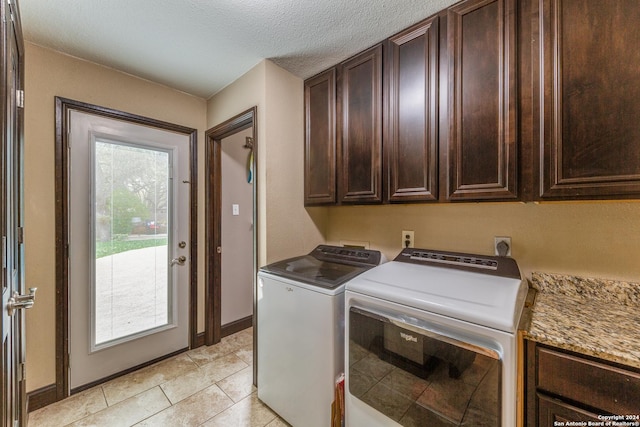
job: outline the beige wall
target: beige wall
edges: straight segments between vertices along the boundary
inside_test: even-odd
[[[258,265],[307,252],[323,241],[326,224],[326,208],[305,210],[303,204],[303,162],[304,154],[303,113],[303,81],[269,61],[264,61],[208,101],[207,126],[212,127],[254,106],[258,107],[257,130],[258,248]]]
[[[262,146],[265,139],[265,103],[265,73],[266,61],[261,61],[260,63],[207,101],[207,128],[209,129],[253,107],[257,107],[257,116],[254,120],[257,124],[256,137],[257,154],[256,159],[256,179],[258,206],[257,230],[258,248],[258,261],[261,266],[266,255],[265,242],[266,233],[262,224],[266,224],[266,210],[262,208],[265,204],[265,195],[264,186],[266,150]],[[199,212],[199,227],[204,230],[204,206],[201,206]],[[204,190],[204,177],[200,185]],[[204,169],[206,165],[202,164],[200,168]],[[204,254],[200,254],[202,258],[204,263]]]
[[[25,94],[25,204],[26,274],[27,286],[38,286],[37,304],[27,312],[27,387],[29,391],[55,383],[55,242],[54,141],[54,97],[59,96],[115,109],[198,129],[198,143],[201,151],[206,119],[206,104],[205,100],[107,68],[71,57],[27,43],[25,61],[26,81]],[[203,319],[202,310],[199,317]]]
[[[415,247],[485,254],[493,254],[493,236],[510,236],[512,240],[513,257],[517,260],[523,273],[528,277],[532,271],[554,272],[625,280],[640,282],[640,201],[624,202],[562,202],[535,204],[531,203],[467,203],[461,204],[337,207],[329,209],[327,241],[334,244],[344,240],[369,241],[372,248],[381,249],[391,260],[401,249],[401,230],[415,230]]]
[[[267,60],[266,65],[266,121],[267,154],[266,163],[267,251],[267,263],[288,257],[296,256],[310,251],[325,240],[326,226],[326,208],[304,209],[304,117],[303,100],[304,94],[303,81]]]
[[[253,203],[253,184],[247,181],[247,164],[250,151],[244,147],[247,138],[253,136],[253,128],[249,128],[223,139],[221,145],[221,177],[222,181],[221,210],[222,223],[221,228],[222,247],[221,278],[221,324],[226,325],[232,322],[245,318],[253,314],[254,257],[253,248]],[[236,216],[233,212],[233,205],[237,205],[239,209]]]

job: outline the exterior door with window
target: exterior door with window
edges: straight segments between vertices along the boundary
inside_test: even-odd
[[[68,120],[70,132],[69,219],[69,293],[70,389],[84,387],[136,366],[189,347],[189,189],[189,137],[190,136],[70,109]]]

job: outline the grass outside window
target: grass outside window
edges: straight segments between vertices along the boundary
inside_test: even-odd
[[[164,246],[168,244],[166,236],[165,238],[141,240],[114,240],[103,242],[96,242],[96,259],[132,250],[158,246]]]

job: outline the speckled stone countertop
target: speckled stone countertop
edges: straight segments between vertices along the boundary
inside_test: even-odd
[[[626,365],[640,368],[640,283],[636,283],[535,272],[532,276],[532,284],[538,291],[533,309],[530,326],[526,335],[531,340]]]

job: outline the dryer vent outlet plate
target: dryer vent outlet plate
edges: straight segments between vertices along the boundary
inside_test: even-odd
[[[500,256],[511,256],[512,251],[511,238],[509,237],[494,237],[494,251],[495,255]]]

